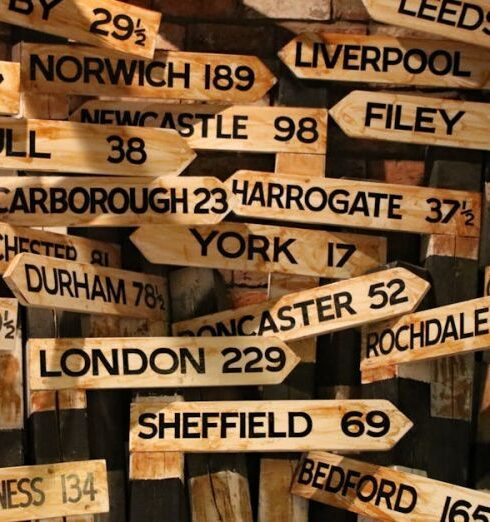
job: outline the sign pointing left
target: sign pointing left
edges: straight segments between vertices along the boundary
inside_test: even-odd
[[[0,114],[9,115],[14,115],[19,113],[20,107],[20,67],[19,63],[13,62],[0,61]]]

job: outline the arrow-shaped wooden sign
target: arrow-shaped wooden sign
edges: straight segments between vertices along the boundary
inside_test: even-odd
[[[31,92],[125,97],[137,97],[161,99],[178,99],[246,103],[258,100],[276,83],[276,79],[266,66],[256,57],[238,55],[193,53],[169,51],[157,51],[152,61],[123,57],[119,54],[84,46],[71,46],[51,44],[29,44],[21,43],[21,76],[23,89]]]
[[[385,467],[350,459],[343,456],[319,451],[313,451],[303,456],[297,468],[291,489],[292,494],[377,519],[404,522],[433,522],[488,521],[490,512],[490,494],[473,490]]]
[[[105,460],[90,460],[5,468],[0,468],[0,480],[2,495],[0,514],[2,522],[16,522],[77,515],[85,515],[109,512],[109,500],[106,464]]]
[[[461,0],[441,2],[430,2],[426,0],[363,0],[363,3],[371,17],[379,22],[406,27],[412,30],[418,30],[442,36],[446,38],[465,42],[484,47],[490,47],[490,7],[487,0],[471,0],[471,2]]]
[[[15,346],[17,329],[18,315],[18,303],[17,299],[11,298],[0,298],[0,351],[7,350],[14,350]]]
[[[386,259],[386,239],[378,237],[266,225],[231,223],[221,223],[213,226],[184,227],[180,226],[151,226],[141,227],[130,236],[131,240],[150,262],[160,264],[217,268],[235,270],[297,274],[333,278],[347,278],[363,274],[385,263]]]
[[[490,267],[485,267],[484,278],[484,295],[489,296],[490,296]]]
[[[364,355],[361,365],[362,371],[385,366],[415,361],[433,359],[481,350],[490,347],[490,297],[484,297],[403,316],[397,320],[367,326],[364,332],[363,346]]]
[[[169,177],[153,178],[141,177],[137,178],[121,177],[22,177],[6,176],[0,178],[0,219],[12,225],[31,226],[136,226],[146,224],[176,224],[189,225],[218,223],[229,211],[229,197],[226,187],[214,177]]]
[[[380,35],[361,35],[339,34],[322,32],[317,34],[304,34],[296,37],[279,52],[279,57],[298,78],[316,80],[366,82],[406,85],[436,86],[479,89],[486,85],[489,77],[487,64],[490,58],[490,53],[474,45],[467,45],[452,41],[393,37]]]
[[[441,234],[476,237],[480,234],[481,193],[370,182],[328,178],[323,179],[301,175],[272,175],[266,172],[238,171],[226,183],[234,196],[233,211],[240,216],[306,223],[325,224],[428,234]]]
[[[173,329],[175,335],[209,335],[216,336],[255,335],[276,336],[283,340],[297,340],[359,326],[368,323],[395,317],[414,310],[428,291],[430,284],[405,268],[392,268],[320,287],[289,294],[276,301],[269,301],[175,323]]]
[[[191,104],[174,104],[135,102],[115,100],[92,100],[87,102],[70,116],[70,120],[85,123],[127,125],[164,128],[177,130],[193,149],[241,151],[245,152],[326,154],[328,113],[327,109],[253,106],[234,106]]]
[[[262,337],[253,340],[249,337],[219,338],[204,337],[200,338],[166,337],[162,338],[97,338],[75,339],[30,339],[28,351],[29,357],[29,380],[31,390],[122,388],[194,387],[256,385],[280,384],[294,368],[300,360],[288,346],[278,339]]]
[[[13,62],[0,61],[0,114],[13,115],[18,114],[20,109],[20,67],[19,63]]]
[[[149,58],[153,57],[161,19],[161,13],[141,8],[127,3],[114,0],[105,0],[101,2],[96,0],[0,0],[0,20],[12,24],[99,46],[117,50],[122,53],[132,54]]]
[[[2,277],[20,303],[26,306],[55,309],[86,313],[104,314],[160,320],[164,320],[166,312],[166,278],[123,270],[23,253],[16,256]]]
[[[390,450],[410,429],[413,423],[387,400],[286,400],[282,401],[164,402],[146,401],[142,400],[131,404],[130,451],[239,452],[268,451],[304,451],[308,449],[328,448],[334,450],[360,450],[371,451]]]
[[[479,103],[394,93],[362,91],[353,91],[329,111],[335,121],[349,137],[464,148],[473,149],[490,150],[490,139],[486,130],[490,124],[490,104]]]
[[[196,155],[182,138],[176,132],[162,129],[147,129],[124,126],[99,126],[61,121],[0,118],[0,168],[5,169],[102,174],[115,174],[133,176],[138,174],[143,176],[178,175],[192,162]]]

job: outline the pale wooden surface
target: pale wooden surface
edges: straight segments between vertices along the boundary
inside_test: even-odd
[[[0,114],[11,115],[18,114],[20,109],[20,65],[15,62],[0,61],[0,74],[3,79],[0,85]]]
[[[17,299],[7,298],[0,298],[0,351],[5,350],[9,351],[14,349],[17,342],[18,312],[18,303]]]
[[[13,350],[0,352],[0,430],[22,430],[24,427],[24,390],[22,333],[19,327],[16,332],[15,344]]]

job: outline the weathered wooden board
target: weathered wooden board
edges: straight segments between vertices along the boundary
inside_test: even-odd
[[[70,120],[84,123],[140,126],[145,127],[155,127],[177,130],[193,149],[273,153],[286,152],[295,153],[326,154],[328,113],[327,109],[259,106],[235,106],[192,104],[166,104],[162,103],[113,100],[90,100],[69,116]]]
[[[4,169],[102,174],[114,174],[132,176],[138,175],[145,176],[178,175],[192,162],[196,154],[176,132],[162,129],[147,129],[124,126],[97,126],[72,122],[28,119],[0,118],[0,168]]]
[[[407,313],[415,309],[428,291],[430,284],[405,268],[394,268],[311,289],[289,294],[276,301],[269,301],[256,305],[247,306],[172,324],[175,335],[274,335],[283,340],[296,340],[359,326],[366,323],[375,322]]]
[[[116,53],[85,46],[71,46],[51,44],[31,44],[21,43],[21,80],[23,89],[31,92],[46,93],[138,97],[160,99],[179,99],[244,103],[260,100],[275,83],[276,79],[266,66],[256,57],[226,54],[212,54],[164,51],[157,51],[152,61],[120,56]]]
[[[411,143],[474,149],[490,150],[490,141],[486,131],[490,122],[490,104],[445,99],[384,92],[353,91],[331,109],[330,113],[337,123],[349,137],[363,138]]]
[[[115,315],[160,320],[165,320],[167,304],[164,298],[166,291],[166,282],[165,278],[120,269],[103,267],[31,254],[23,252],[15,257],[4,274],[3,278],[20,303],[27,306],[65,310],[77,312]]]
[[[130,451],[172,451],[199,452],[256,451],[302,451],[307,449],[330,448],[337,450],[363,450],[370,451],[391,449],[410,429],[413,424],[388,401],[349,401],[295,400],[273,401],[161,402],[149,401],[133,402],[131,406]]]
[[[30,466],[25,466],[0,469],[0,482],[2,486],[2,500],[0,510],[0,514],[2,522],[12,522],[69,515],[84,515],[92,513],[105,513],[109,511],[109,497],[108,493],[106,465],[104,460],[93,460]]]
[[[298,78],[316,80],[366,82],[406,85],[435,86],[480,89],[487,83],[489,75],[487,64],[490,54],[480,47],[444,40],[402,38],[380,35],[356,35],[321,32],[317,34],[305,34],[297,36],[279,52],[279,57]]]
[[[301,175],[279,174],[272,176],[268,173],[252,171],[238,171],[225,182],[234,196],[233,212],[241,216],[307,223],[326,224],[374,229],[389,230],[431,234],[443,234],[474,237],[479,237],[480,225],[481,193],[471,192],[340,179],[321,179]]]
[[[68,235],[22,227],[14,227],[0,222],[0,273],[4,272],[15,255],[25,252],[40,255],[110,267],[121,267],[121,250],[119,245],[113,244],[72,235]]]
[[[152,58],[154,53],[162,15],[158,12],[145,9],[127,3],[114,0],[105,0],[101,2],[96,0],[34,0],[0,0],[0,20],[12,24],[99,46],[115,50],[124,53]]]
[[[313,451],[304,456],[297,469],[291,490],[292,494],[382,520],[401,521],[454,522],[458,520],[486,520],[490,509],[490,495],[421,476],[347,458],[340,455],[317,451]]]
[[[116,388],[167,388],[178,387],[260,385],[281,383],[300,360],[290,348],[278,339],[264,338],[251,339],[246,337],[224,338],[208,338],[157,337],[153,338],[92,338],[70,339],[30,339],[28,345],[30,385],[33,390],[45,390],[70,388],[83,389]]]
[[[362,371],[384,366],[422,360],[426,360],[461,354],[490,348],[490,297],[485,297],[432,309],[404,316],[398,320],[368,326],[364,331],[364,357],[361,364]]]
[[[487,0],[471,0],[471,2],[461,0],[442,2],[437,1],[432,3],[426,0],[362,0],[370,16],[380,22],[406,27],[410,29],[423,31],[451,39],[466,42],[484,47],[490,47],[490,31],[488,23],[490,16],[490,8]]]
[[[484,276],[484,295],[489,296],[490,296],[490,267],[485,267]]]
[[[131,240],[151,263],[218,268],[235,270],[297,274],[334,278],[346,278],[360,275],[383,264],[386,259],[386,238],[265,225],[230,223],[222,223],[214,226],[192,227],[170,226],[150,226],[142,227],[132,234]]]
[[[9,298],[0,298],[0,351],[5,350],[11,351],[15,349],[17,334],[18,312],[18,303],[17,299]]]
[[[20,67],[19,63],[13,62],[0,61],[0,114],[13,115],[18,114],[20,109]]]
[[[229,211],[229,196],[226,186],[215,178],[207,177],[162,177],[158,178],[100,177],[24,177],[6,176],[0,178],[0,214],[2,221],[12,225],[31,226],[136,226],[148,224],[173,224],[188,225],[211,224],[219,222]]]

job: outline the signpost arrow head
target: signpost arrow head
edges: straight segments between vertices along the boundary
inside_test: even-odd
[[[329,114],[339,126],[346,135],[350,137],[354,137],[358,138],[363,137],[364,128],[364,119],[360,120],[360,115],[364,113],[365,103],[364,97],[365,91],[352,91],[332,108],[329,110]]]

